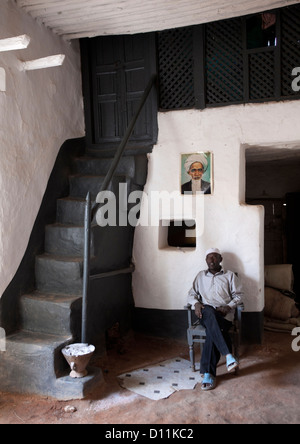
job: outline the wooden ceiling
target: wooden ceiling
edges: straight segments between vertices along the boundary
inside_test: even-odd
[[[138,33],[156,31],[173,28],[204,23],[268,10],[300,2],[300,0],[15,0],[18,6],[23,9],[39,22],[52,29],[54,33],[64,36],[68,40],[86,37],[92,37],[103,35],[134,34]]]

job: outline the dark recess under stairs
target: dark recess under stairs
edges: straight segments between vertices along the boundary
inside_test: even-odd
[[[74,159],[74,173],[69,177],[70,187],[70,195],[57,200],[56,222],[45,227],[45,252],[35,258],[35,272],[36,288],[34,292],[22,295],[20,299],[21,329],[6,337],[6,351],[0,353],[0,391],[36,393],[64,400],[75,398],[82,398],[95,386],[101,384],[103,379],[101,370],[91,367],[87,377],[74,380],[68,376],[70,370],[60,350],[66,345],[73,342],[80,342],[84,228],[84,207],[86,194],[89,190],[93,201],[96,198],[112,159],[83,157]],[[101,354],[105,349],[105,331],[117,321],[126,329],[130,323],[130,311],[133,305],[131,290],[131,275],[117,275],[113,278],[100,279],[91,285],[89,296],[91,300],[89,311],[90,315],[88,337],[90,343],[94,343]],[[131,264],[133,233],[133,227],[97,227],[92,227],[91,256],[91,273],[98,273],[123,269]],[[146,178],[147,160],[145,155],[123,157],[109,188],[117,194],[119,183],[126,182],[129,187],[129,192],[134,189],[142,189]]]

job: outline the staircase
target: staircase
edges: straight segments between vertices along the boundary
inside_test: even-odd
[[[83,398],[93,387],[98,386],[103,382],[101,369],[91,367],[87,376],[80,379],[73,379],[68,376],[70,370],[61,352],[64,346],[73,342],[80,342],[84,228],[83,227],[85,202],[86,193],[90,190],[92,201],[96,198],[112,159],[81,157],[74,160],[73,174],[69,178],[69,195],[57,200],[56,222],[45,227],[45,252],[35,257],[35,270],[36,290],[30,293],[22,295],[20,299],[21,329],[6,337],[6,352],[0,352],[0,391],[36,393],[63,400]],[[126,329],[130,323],[130,311],[132,307],[131,276],[128,271],[131,261],[133,234],[133,227],[100,227],[96,226],[92,228],[91,251],[91,274],[97,274],[97,279],[93,279],[90,284],[88,314],[88,340],[96,346],[96,352],[101,353],[105,351],[105,333],[117,320]],[[111,190],[118,194],[119,183],[126,182],[129,186],[129,190],[142,188],[146,179],[146,155],[123,157],[111,183]]]

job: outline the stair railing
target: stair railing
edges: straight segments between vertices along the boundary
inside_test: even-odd
[[[83,269],[83,286],[82,309],[81,341],[81,343],[87,343],[87,312],[88,294],[90,275],[90,253],[91,231],[91,223],[100,205],[96,203],[92,209],[91,206],[91,195],[89,191],[86,196],[84,222],[84,246]],[[116,152],[111,165],[106,175],[99,192],[106,191],[118,166],[130,137],[134,129],[137,120],[156,80],[156,75],[153,75],[150,79],[146,87],[142,96],[138,107],[130,122],[121,142]],[[132,268],[125,271],[132,270]]]

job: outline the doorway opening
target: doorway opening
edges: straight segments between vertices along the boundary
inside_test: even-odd
[[[265,210],[264,227],[264,259],[265,265],[292,264],[294,279],[294,291],[296,295],[295,301],[300,305],[300,234],[299,230],[300,218],[300,144],[289,147],[254,146],[246,149],[246,203],[251,205],[263,205]]]

